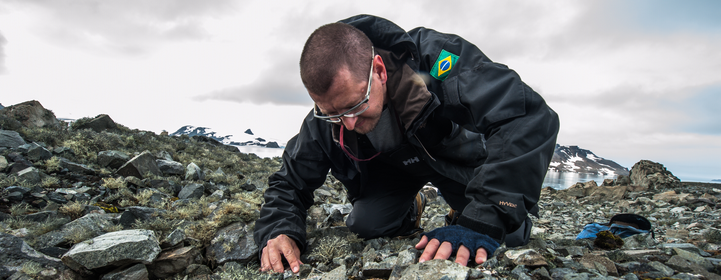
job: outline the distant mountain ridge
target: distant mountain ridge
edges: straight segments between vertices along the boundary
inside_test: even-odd
[[[169,135],[174,136],[186,135],[191,136],[203,136],[211,138],[227,145],[240,146],[255,146],[269,148],[282,148],[276,141],[268,141],[260,137],[255,137],[250,129],[246,130],[243,135],[239,136],[229,135],[221,136],[216,132],[207,127],[197,127],[189,125],[185,125]]]
[[[579,148],[578,146],[570,146],[568,147],[557,144],[554,153],[551,163],[549,167],[549,171],[560,172],[564,172],[587,173],[603,175],[629,175],[629,171],[628,168],[624,167],[613,161],[599,157],[589,150]]]

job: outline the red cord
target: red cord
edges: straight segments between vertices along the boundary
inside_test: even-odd
[[[350,153],[349,153],[345,147],[344,142],[344,132],[345,128],[342,124],[341,126],[340,133],[340,144],[343,151],[352,159],[356,161],[369,161],[381,154],[380,152],[367,159],[360,159],[354,156]]]

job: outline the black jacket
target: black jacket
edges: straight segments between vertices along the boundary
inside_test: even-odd
[[[502,243],[506,234],[516,230],[530,213],[536,212],[542,182],[553,154],[559,123],[557,114],[548,107],[542,97],[525,84],[515,72],[504,65],[492,62],[476,46],[457,36],[420,27],[407,32],[386,19],[360,14],[342,21],[358,28],[368,35],[386,64],[388,75],[387,89],[390,103],[399,114],[407,141],[417,149],[425,162],[442,175],[467,185],[466,195],[471,201],[463,211],[458,224],[488,235]],[[338,140],[338,126],[313,117],[312,110],[304,120],[299,133],[289,141],[283,152],[283,167],[269,178],[269,187],[264,194],[265,202],[255,226],[254,239],[261,249],[270,239],[284,233],[297,241],[300,249],[305,250],[305,243],[307,209],[313,204],[313,191],[324,183],[329,170],[347,188],[350,199],[358,191],[363,174],[363,163],[354,162],[341,150]],[[442,50],[457,55],[458,59],[443,81],[429,76]],[[357,148],[355,140],[360,136],[346,131],[344,138],[347,147],[366,158],[370,156]],[[419,77],[425,77],[424,83],[418,83]]]

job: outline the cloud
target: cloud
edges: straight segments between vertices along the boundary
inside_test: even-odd
[[[4,36],[0,32],[0,74],[3,74],[7,72],[5,65],[5,57],[6,57],[4,49],[6,44],[7,44],[7,41]]]
[[[258,79],[246,85],[226,87],[193,97],[194,101],[221,100],[242,103],[266,104],[269,103],[281,105],[303,105],[308,106],[312,105],[312,101],[308,95],[300,79],[298,60],[299,54],[291,51],[285,51],[277,50],[271,62],[265,61],[264,63],[270,67],[262,71]]]
[[[238,8],[230,0],[214,1],[183,1],[161,0],[148,1],[136,0],[111,1],[89,0],[60,0],[56,1],[24,0],[15,2],[30,8],[42,15],[37,19],[36,30],[44,35],[47,39],[63,45],[78,46],[97,51],[107,51],[124,54],[142,54],[152,50],[160,43],[185,40],[202,40],[210,35],[203,25],[208,16],[221,16]]]

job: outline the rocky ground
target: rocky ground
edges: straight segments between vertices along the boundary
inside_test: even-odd
[[[258,246],[253,242],[252,233],[269,175],[280,167],[280,159],[261,159],[203,137],[176,137],[129,129],[115,123],[106,115],[78,120],[70,126],[60,122],[37,102],[28,102],[0,109],[0,279],[483,279],[720,279],[721,214],[717,206],[721,193],[721,185],[681,182],[660,164],[641,160],[632,168],[630,176],[605,181],[600,187],[593,182],[571,186],[565,190],[544,189],[530,244],[519,248],[502,247],[484,264],[465,267],[439,260],[417,263],[420,252],[412,247],[419,239],[403,240],[388,238],[361,240],[348,231],[343,221],[351,209],[341,184],[331,177],[315,193],[315,205],[309,209],[308,226],[309,247],[302,257],[304,263],[299,274],[263,274],[258,272]],[[589,223],[606,223],[618,213],[633,213],[649,218],[653,232],[602,242],[602,238],[575,240],[576,235]],[[442,226],[448,207],[431,187],[424,189],[429,200],[423,219],[423,228],[430,230]]]

